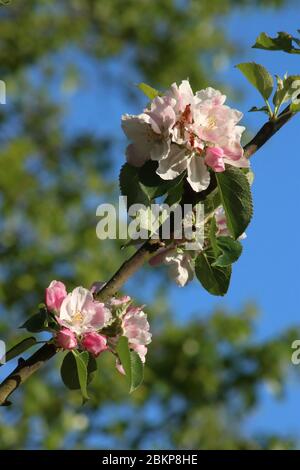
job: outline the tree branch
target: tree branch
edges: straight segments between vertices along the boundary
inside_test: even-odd
[[[0,386],[0,405],[4,406],[11,404],[6,400],[11,394],[35,372],[46,362],[50,359],[56,354],[57,350],[56,346],[52,342],[44,345],[38,350],[27,360],[19,359],[19,363],[15,370],[6,378]]]
[[[265,123],[263,126],[255,136],[249,143],[244,146],[244,152],[246,157],[249,158],[255,153],[276,133],[297,113],[291,111],[290,106],[287,106],[279,115],[276,119],[272,119]]]
[[[122,286],[153,254],[161,245],[160,240],[152,240],[150,239],[143,244],[127,261],[125,261],[117,271],[99,292],[94,295],[97,300],[105,301],[116,293]],[[57,351],[54,344],[46,344],[33,354],[30,358],[25,361],[21,359],[17,367],[3,382],[0,386],[0,405],[6,405],[10,403],[6,399],[23,383],[46,362],[55,355]],[[266,123],[263,126],[249,143],[245,145],[244,150],[246,157],[249,158],[255,154],[278,130],[292,118],[295,113],[291,111],[289,106],[282,111],[276,120],[270,120]],[[198,201],[205,198],[216,186],[213,178],[211,184],[207,190],[200,194],[200,200],[197,193],[191,194],[191,189],[187,187],[187,191],[183,199],[185,203],[192,203],[196,194]]]

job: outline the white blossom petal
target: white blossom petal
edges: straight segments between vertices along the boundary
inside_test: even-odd
[[[165,264],[170,265],[170,275],[176,282],[180,287],[184,286],[193,279],[194,275],[194,270],[190,256],[186,253],[177,253],[176,255],[166,256],[165,260]]]
[[[175,178],[179,175],[186,169],[187,165],[188,158],[187,149],[180,147],[175,144],[171,144],[170,151],[167,157],[159,161],[159,166],[156,172],[162,179],[167,180],[171,180]]]
[[[207,88],[196,92],[196,98],[198,102],[211,101],[213,101],[217,104],[222,105],[226,100],[226,95],[224,95],[218,90],[213,89],[215,88],[209,87]]]
[[[204,160],[201,156],[195,154],[189,159],[187,167],[188,174],[187,179],[189,183],[194,191],[199,192],[205,190],[209,186],[210,180],[210,175]]]

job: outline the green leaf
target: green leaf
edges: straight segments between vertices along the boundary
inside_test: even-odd
[[[251,112],[263,112],[267,114],[268,116],[269,114],[269,110],[267,106],[264,106],[259,108],[255,106],[253,107],[248,111]]]
[[[195,272],[198,279],[202,285],[210,294],[222,296],[225,295],[228,290],[229,285],[231,276],[231,266],[221,267],[212,265],[216,260],[214,253],[211,249],[208,249],[198,255],[195,261]]]
[[[241,170],[245,175],[246,176],[250,186],[251,187],[254,181],[255,176],[253,171],[251,170],[253,169],[247,168],[242,168]]]
[[[240,169],[230,166],[229,165],[223,173],[216,173],[216,176],[221,202],[225,211],[228,229],[235,239],[242,235],[247,227],[251,219],[253,213],[252,198],[249,182],[245,174]]]
[[[148,85],[147,84],[142,82],[143,83],[138,84],[138,88],[151,100],[152,100],[157,96],[159,95],[159,91],[158,91],[152,87]]]
[[[184,184],[184,180],[182,180],[179,184],[175,186],[168,191],[168,194],[164,202],[164,203],[169,205],[170,206],[175,205],[173,204],[178,204],[181,200],[183,194]]]
[[[143,190],[140,184],[139,178],[139,174],[138,169],[126,163],[122,167],[120,173],[119,179],[120,185],[120,190],[122,195],[127,197],[127,201],[128,207],[136,203],[143,204],[147,207],[150,203],[150,200],[146,193]]]
[[[278,110],[282,104],[292,99],[293,95],[297,90],[297,89],[293,87],[293,85],[296,81],[300,82],[300,76],[298,75],[292,75],[283,78],[277,77],[277,89],[274,95],[273,100],[274,105],[276,106]]]
[[[144,375],[144,366],[141,360],[139,355],[134,351],[130,351],[131,367],[131,382],[130,393],[131,393],[139,387],[143,381]]]
[[[79,366],[81,375],[79,377],[78,363],[78,355],[80,356],[82,353],[73,354],[72,352],[68,352],[64,358],[61,367],[61,377],[66,387],[72,390],[76,390],[81,389],[81,382],[83,379],[83,388],[85,383],[85,390],[86,392],[86,387],[92,380],[94,373],[97,369],[97,363],[94,357],[86,352],[84,352],[84,356],[81,357],[81,361]],[[85,382],[85,373],[84,368],[88,369],[87,370],[87,377]],[[88,361],[86,365],[86,353],[88,356]]]
[[[36,339],[33,337],[28,337],[23,340],[14,346],[9,350],[6,352],[5,357],[6,362],[7,362],[22,354],[24,352],[31,347],[36,344]],[[0,362],[0,366],[3,365]]]
[[[281,50],[288,53],[295,54],[300,54],[300,49],[294,47],[293,42],[295,42],[299,47],[299,40],[288,33],[284,32],[279,32],[275,38],[270,38],[267,34],[263,32],[258,37],[255,44],[251,47],[255,48],[267,50],[272,51],[276,51]]]
[[[20,328],[24,328],[28,331],[34,333],[35,333],[47,330],[48,322],[48,316],[47,311],[45,308],[41,308],[39,312],[30,317]]]
[[[152,200],[165,194],[171,189],[175,187],[183,178],[183,174],[179,176],[173,180],[163,180],[156,172],[158,165],[156,161],[149,160],[140,168],[138,173],[140,184],[143,190],[147,195],[150,200]]]
[[[213,267],[224,267],[229,266],[233,263],[237,261],[240,256],[242,252],[242,246],[240,242],[231,238],[232,237],[225,237],[221,236],[216,238],[216,242],[217,246],[221,252],[221,253],[217,258],[212,264]]]
[[[88,351],[78,352],[74,350],[72,352],[75,358],[77,367],[78,378],[82,395],[84,401],[85,401],[89,400],[88,391],[87,393],[88,372],[87,368],[89,360],[89,355]]]
[[[211,214],[221,205],[221,201],[219,191],[217,187],[209,194],[208,194],[204,201],[204,205],[205,215],[207,216]]]
[[[124,369],[129,386],[130,393],[137,389],[141,384],[143,380],[143,364],[138,354],[134,351],[130,351],[127,338],[123,336],[119,339],[116,349],[121,363]]]
[[[244,75],[253,86],[258,90],[265,100],[268,100],[273,90],[273,79],[269,72],[268,72],[266,68],[261,65],[254,62],[249,62],[247,63],[241,63],[236,66]]]

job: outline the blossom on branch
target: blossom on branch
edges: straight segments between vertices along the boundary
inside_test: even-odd
[[[67,296],[62,303],[57,320],[62,325],[68,328],[78,335],[85,333],[99,330],[106,326],[110,322],[112,315],[109,309],[102,303],[94,300],[92,293],[89,290],[82,287],[77,287],[70,293]]]
[[[205,190],[210,182],[210,171],[223,172],[226,164],[238,167],[248,167],[249,163],[243,154],[243,149],[240,142],[244,127],[237,125],[242,117],[242,113],[225,105],[226,96],[210,87],[194,94],[188,80],[184,80],[178,87],[175,82],[163,96],[157,96],[140,115],[122,115],[122,128],[131,142],[127,147],[126,154],[128,163],[139,168],[150,159],[158,162],[157,174],[164,180],[171,180],[179,176],[182,172],[187,171],[187,179],[193,190],[197,192]]]
[[[57,346],[66,350],[77,349],[87,351],[95,357],[107,350],[116,353],[116,346],[119,339],[123,336],[127,337],[129,349],[136,352],[144,364],[148,345],[151,341],[150,327],[146,315],[142,307],[132,305],[132,300],[130,296],[112,297],[105,304],[95,300],[94,295],[105,284],[97,282],[93,284],[90,290],[77,286],[71,293],[67,293],[65,285],[58,281],[52,281],[50,285],[46,290],[46,303],[48,310],[54,314],[57,324],[57,328],[54,333]]]
[[[143,307],[137,307],[129,306],[126,310],[122,318],[122,325],[123,335],[127,337],[129,342],[130,347],[138,353],[142,361],[145,362],[145,357],[147,353],[147,346],[151,341],[152,336],[150,332],[150,326],[147,319],[147,316],[143,310]]]

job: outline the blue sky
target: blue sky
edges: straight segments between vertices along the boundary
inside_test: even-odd
[[[300,256],[297,244],[300,221],[298,213],[300,164],[298,143],[300,115],[290,122],[255,155],[251,164],[256,178],[253,186],[254,216],[245,241],[243,255],[235,266],[229,293],[222,299],[211,296],[204,291],[196,281],[182,290],[174,285],[170,291],[170,303],[177,318],[182,321],[182,313],[187,316],[199,311],[207,314],[219,306],[225,306],[230,311],[236,311],[250,301],[255,303],[261,312],[256,324],[256,336],[258,340],[277,334],[289,326],[300,323],[298,294],[300,287],[298,268]],[[224,25],[231,37],[244,47],[243,55],[236,57],[223,69],[219,71],[219,79],[244,90],[244,100],[238,103],[230,102],[245,113],[244,124],[254,132],[264,123],[264,115],[246,113],[253,106],[262,104],[260,96],[233,65],[243,61],[253,61],[264,64],[272,74],[300,73],[300,57],[277,52],[268,52],[252,49],[251,46],[260,32],[264,31],[275,36],[277,31],[287,31],[293,33],[300,27],[295,10],[289,6],[275,12],[271,10],[255,11],[251,9],[247,12],[238,10],[225,21]],[[140,112],[139,105],[118,92],[115,82],[105,88],[101,85],[100,72],[94,75],[94,64],[83,63],[89,78],[89,87],[68,97],[70,117],[66,128],[70,133],[72,128],[93,129],[101,135],[108,134],[119,137],[116,148],[124,150],[125,144],[120,126],[121,113]],[[245,422],[246,431],[276,431],[300,436],[299,421],[300,416],[299,409],[300,384],[291,379],[285,401],[277,402],[267,388],[262,388],[262,406]],[[111,62],[108,67],[116,77],[121,69],[126,71],[126,63]],[[122,158],[117,158],[113,177],[117,175]],[[63,58],[71,61],[74,57],[71,52]],[[134,84],[128,82],[128,88]],[[146,291],[145,298],[150,296]]]

